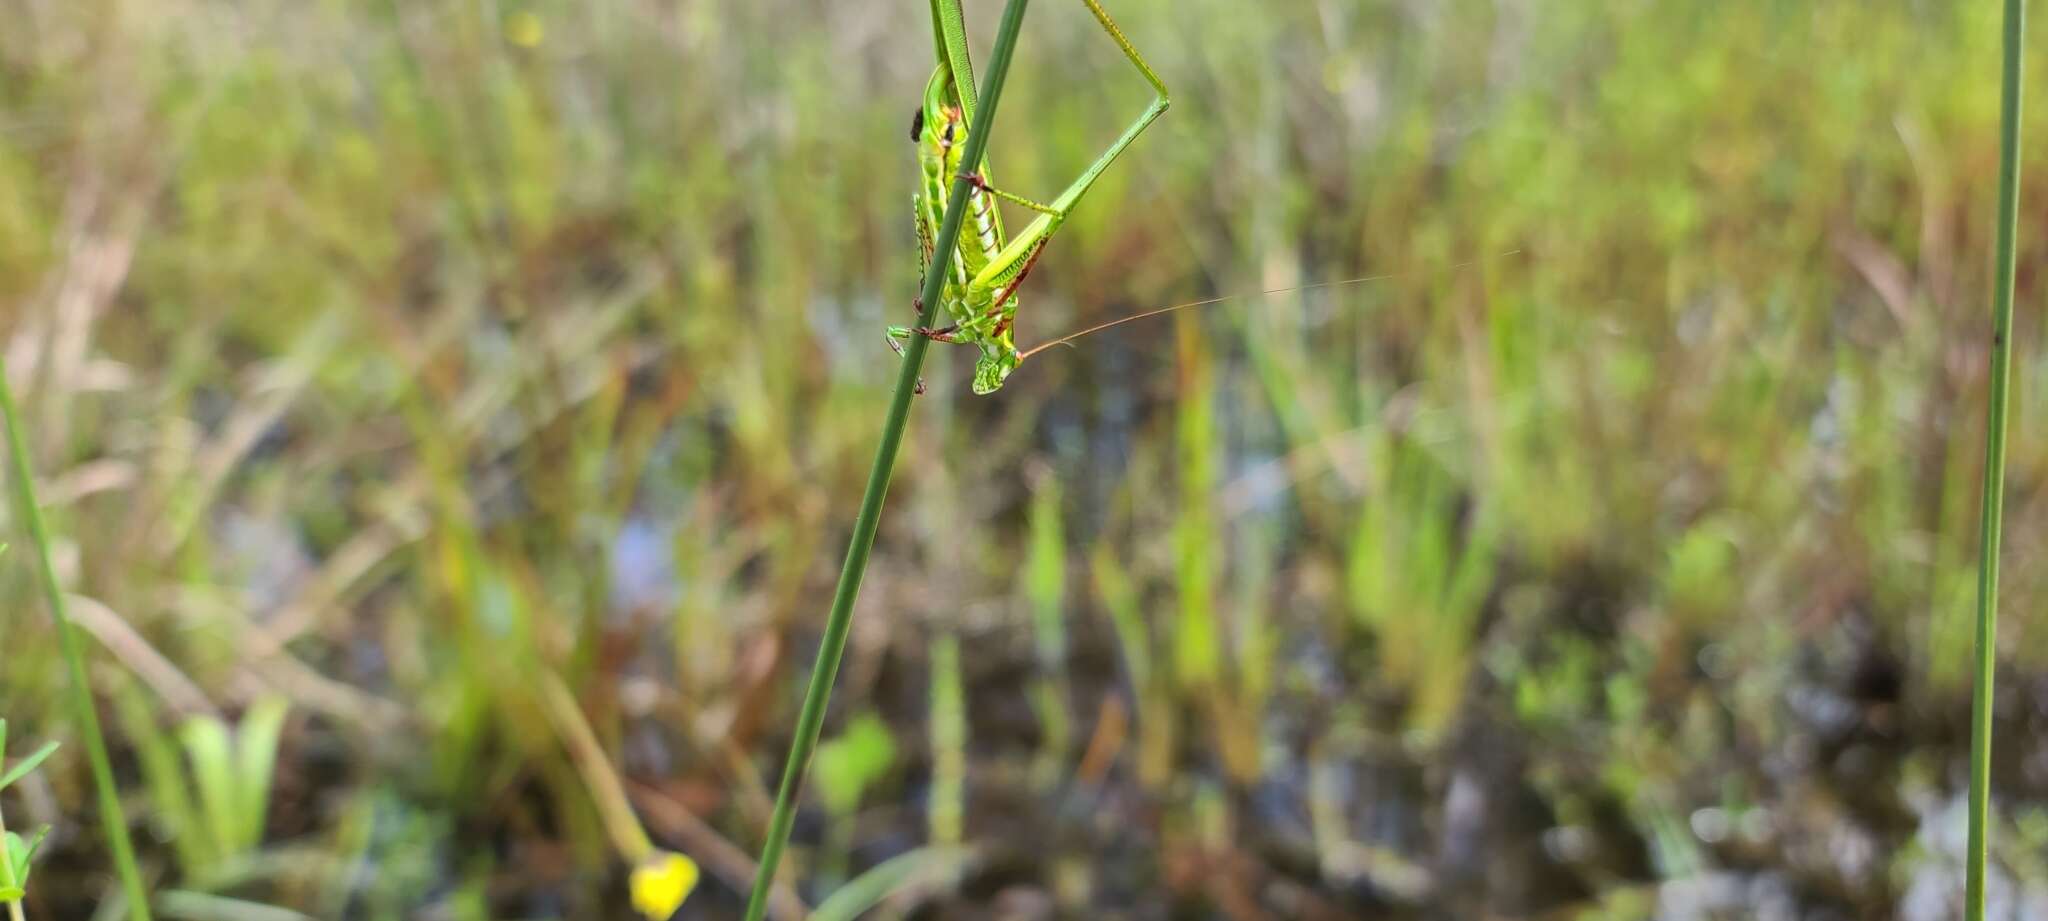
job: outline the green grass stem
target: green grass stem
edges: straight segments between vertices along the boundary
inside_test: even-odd
[[[19,887],[21,882],[14,873],[14,861],[6,842],[7,830],[4,817],[0,817],[0,890],[11,891]],[[9,921],[26,921],[20,898],[6,899]],[[0,771],[6,771],[5,755],[7,734],[7,724],[5,718],[0,718]],[[0,778],[0,790],[6,786],[5,780]]]
[[[2019,168],[2022,53],[2025,12],[2025,0],[2005,0],[2004,17],[1999,180],[1991,374],[1981,515],[1980,562],[1976,623],[1965,913],[1967,921],[1981,921],[1985,916],[1985,878],[1988,849],[1989,793],[1993,687],[1996,656],[1996,615],[2007,429]]]
[[[0,408],[14,470],[16,510],[27,529],[38,562],[41,581],[71,680],[70,696],[78,729],[82,735],[98,795],[102,827],[128,903],[129,917],[142,921],[151,918],[146,890],[137,866],[88,681],[82,652],[52,560],[48,529],[35,496],[32,471],[21,426],[19,412],[7,378],[5,362],[0,359]]]
[[[774,878],[794,821],[797,796],[819,736],[850,627],[850,618],[878,527],[880,515],[930,340],[914,336],[909,339],[826,625],[781,780],[745,915],[746,921],[762,921]],[[1028,0],[1007,0],[977,110],[973,114],[962,162],[981,164]],[[971,182],[956,176],[934,244],[934,252],[950,253],[959,235]],[[923,281],[921,326],[930,327],[936,323],[945,271],[931,271]]]

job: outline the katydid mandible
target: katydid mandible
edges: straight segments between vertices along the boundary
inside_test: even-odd
[[[1023,360],[1013,340],[1018,289],[1049,240],[1107,167],[1171,105],[1165,85],[1096,0],[1083,0],[1098,22],[1155,91],[1154,100],[1107,149],[1050,203],[1043,203],[993,187],[985,164],[962,163],[971,110],[973,88],[958,0],[932,0],[940,57],[912,123],[911,135],[917,146],[920,180],[913,207],[923,274],[941,263],[948,273],[940,297],[949,325],[940,328],[890,326],[890,344],[917,334],[941,342],[971,345],[979,349],[972,380],[974,394],[995,392]],[[932,245],[954,177],[965,177],[974,184],[968,204],[972,224],[942,261]],[[1007,201],[1037,213],[1037,217],[1015,238],[1006,237],[996,202]],[[913,304],[921,318],[924,304]]]

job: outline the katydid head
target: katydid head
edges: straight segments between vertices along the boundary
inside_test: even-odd
[[[983,346],[982,353],[976,362],[971,387],[975,395],[987,395],[999,389],[1007,378],[1022,362],[1016,349],[1000,343],[992,343]]]

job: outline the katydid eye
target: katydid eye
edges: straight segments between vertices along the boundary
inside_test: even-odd
[[[914,111],[910,132],[910,137],[914,142],[921,139],[922,130],[924,122],[924,110],[920,107]]]

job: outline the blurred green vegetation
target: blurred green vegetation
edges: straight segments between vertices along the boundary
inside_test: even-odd
[[[1958,902],[1974,512],[1986,370],[1998,15],[1995,3],[1115,0],[1111,9],[1174,90],[1176,105],[1087,198],[1023,289],[1022,342],[1186,298],[1391,272],[1382,282],[1245,301],[1123,328],[1036,356],[993,399],[968,396],[960,357],[938,348],[862,599],[828,737],[891,748],[813,786],[790,877],[805,905],[871,868],[896,892],[875,917],[1693,917],[1940,918]],[[932,62],[923,4],[905,2],[9,0],[0,32],[0,305],[80,623],[90,632],[129,807],[167,912],[191,918],[622,917],[625,871],[540,703],[537,675],[554,668],[575,688],[657,841],[706,865],[684,918],[734,918],[894,364],[880,331],[909,313],[915,273],[906,124]],[[2048,243],[2036,182],[2023,202],[1998,786],[2000,880],[2023,905],[2048,905],[2048,631],[2048,520],[2038,265]],[[1079,5],[1047,0],[1029,20],[991,156],[1009,187],[1048,191],[1088,161],[1146,97]],[[84,917],[109,889],[78,744],[8,789],[9,820],[56,827],[39,854],[30,917]],[[62,670],[27,567],[0,566],[0,704],[23,749],[76,738],[59,705]]]

